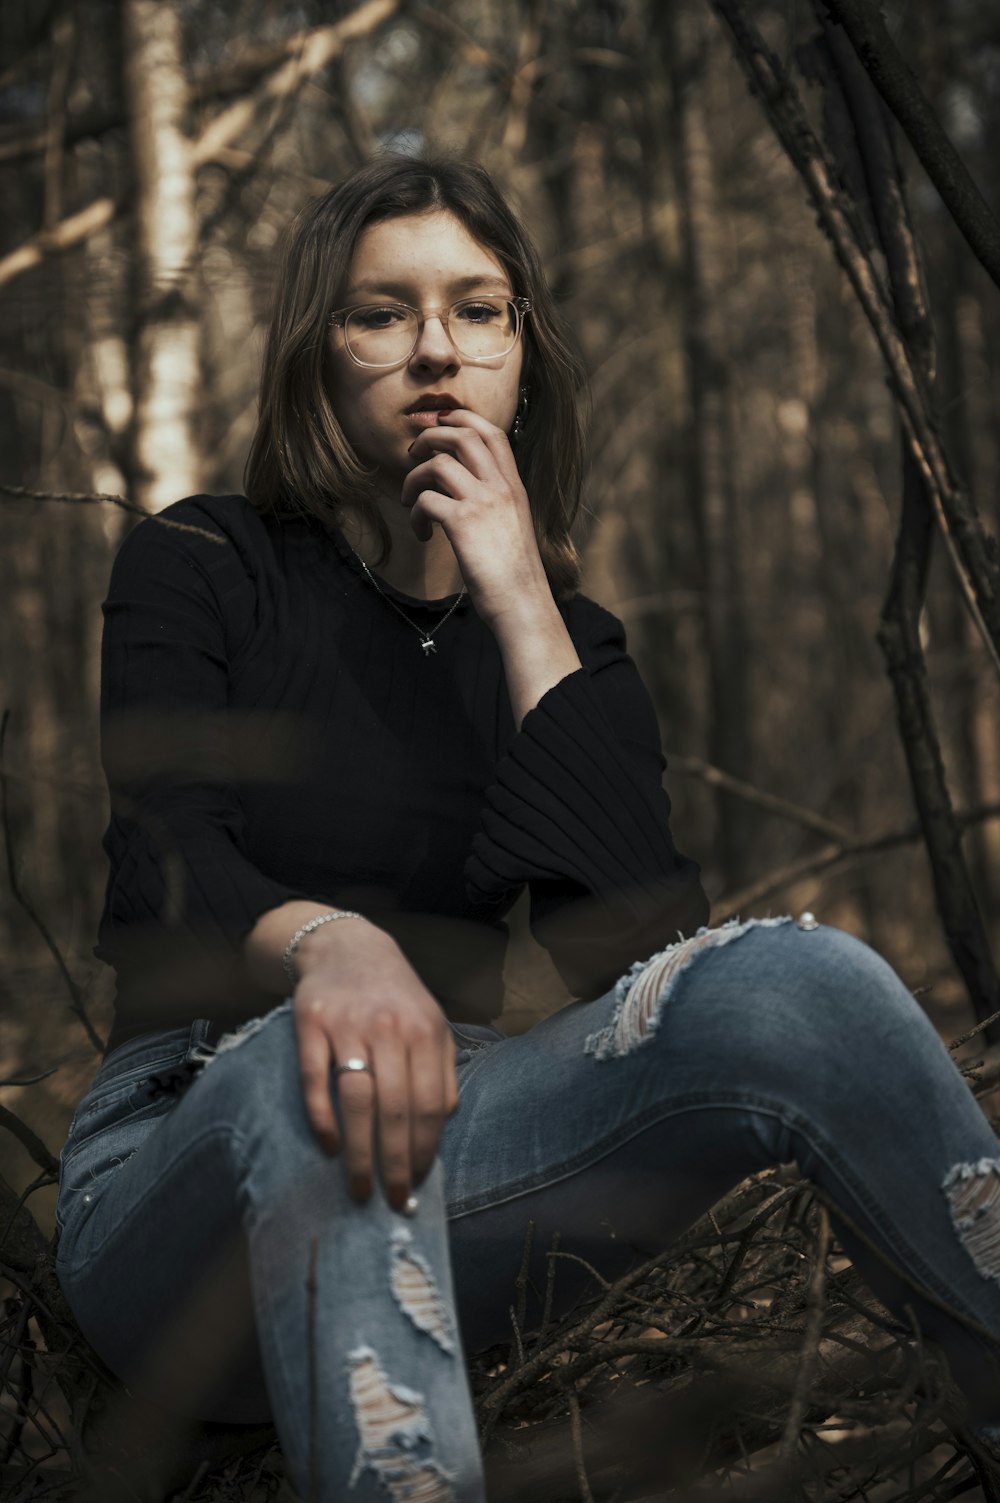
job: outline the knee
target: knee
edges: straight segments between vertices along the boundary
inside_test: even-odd
[[[757,928],[746,935],[742,956],[738,945],[731,956],[732,985],[742,990],[744,1027],[740,1044],[756,1038],[763,1049],[784,1044],[784,1052],[857,1067],[922,1029],[933,1034],[930,1023],[899,976],[882,956],[860,939],[834,926],[803,928],[795,921],[772,928]]]
[[[668,1051],[683,1026],[693,1030],[698,1047],[710,1050],[718,1065],[730,1054],[737,1069],[758,1054],[810,1055],[821,1049],[828,1058],[867,1044],[884,1044],[902,1029],[931,1028],[921,1009],[887,962],[860,939],[831,926],[804,927],[789,918],[729,923],[697,934],[634,968],[618,984],[617,1006],[610,1026],[588,1040],[588,1049],[600,1057],[625,1054],[660,1035]]]
[[[191,1089],[192,1107],[211,1121],[224,1123],[239,1142],[252,1145],[265,1144],[274,1149],[311,1140],[305,1111],[292,1009],[283,1005],[222,1038],[216,1048],[210,1051]]]

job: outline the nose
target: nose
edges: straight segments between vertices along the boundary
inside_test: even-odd
[[[427,314],[424,318],[410,361],[415,369],[457,370],[461,363],[461,358],[450,337],[442,314]]]

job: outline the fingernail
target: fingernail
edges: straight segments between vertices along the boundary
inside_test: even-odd
[[[417,1196],[410,1194],[400,1208],[402,1214],[408,1217],[415,1216],[419,1208],[419,1202]]]

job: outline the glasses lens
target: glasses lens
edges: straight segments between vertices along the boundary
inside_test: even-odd
[[[344,325],[345,338],[351,354],[360,362],[375,366],[393,364],[407,359],[415,344],[418,324],[417,317],[411,310],[399,305],[359,307],[349,314]]]
[[[517,309],[512,302],[487,297],[460,301],[452,307],[449,314],[449,332],[456,347],[463,356],[475,359],[485,359],[503,355],[511,349],[516,340],[518,321]]]
[[[408,360],[417,342],[419,321],[416,313],[402,305],[369,305],[353,310],[344,321],[344,335],[351,354],[360,363],[372,366],[387,366]],[[520,316],[514,303],[505,299],[487,297],[462,300],[448,309],[447,322],[449,335],[460,354],[471,359],[489,359],[505,355],[516,343]]]

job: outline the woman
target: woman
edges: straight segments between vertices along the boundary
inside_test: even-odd
[[[947,1351],[981,1434],[1000,1436],[1000,1370],[989,1331],[1000,1331],[996,1139],[924,1015],[891,969],[860,941],[809,920],[769,919],[710,930],[696,866],[673,848],[656,721],[615,619],[576,592],[578,565],[569,537],[582,467],[574,401],[579,378],[530,243],[484,170],[454,161],[383,158],[305,210],[288,243],[264,366],[260,420],[247,471],[248,497],[193,497],[133,531],[117,555],[106,607],[101,710],[113,813],[105,844],[112,864],[98,952],[118,969],[117,1017],[105,1061],[73,1122],[61,1165],[59,1273],[68,1299],[92,1345],[133,1387],[206,1420],[274,1420],[298,1487],[309,1498],[482,1499],[482,1475],[462,1353],[503,1337],[528,1219],[535,1220],[535,1285],[553,1234],[612,1275],[668,1241],[749,1171],[794,1158],[905,1275],[901,1279],[846,1229],[842,1237],[879,1294],[898,1311],[908,1301]],[[498,1031],[504,914],[527,883],[533,927],[578,999],[519,1038]],[[564,1308],[581,1287],[560,1274]]]

